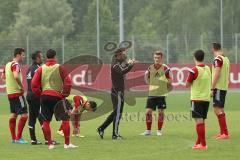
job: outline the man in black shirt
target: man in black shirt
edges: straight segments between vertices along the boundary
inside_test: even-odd
[[[31,141],[32,146],[33,145],[36,145],[43,144],[37,140],[35,133],[35,129],[36,119],[38,119],[41,126],[42,126],[43,122],[43,117],[39,114],[40,108],[40,97],[36,96],[32,91],[31,84],[32,79],[37,69],[41,66],[42,62],[42,58],[43,56],[41,51],[37,51],[33,53],[31,58],[32,58],[33,63],[32,64],[28,69],[27,74],[27,84],[28,88],[27,93],[27,97],[26,97],[29,107],[29,120],[28,124]],[[52,142],[56,145],[60,143],[56,141],[55,141]],[[45,139],[45,144],[47,144],[46,137]]]
[[[36,97],[32,91],[31,87],[31,83],[32,77],[33,77],[36,70],[41,66],[42,62],[42,55],[41,51],[36,51],[36,52],[32,54],[32,61],[33,61],[32,65],[28,68],[27,75],[27,83],[28,87],[27,94],[27,100],[29,107],[29,120],[28,124],[31,141],[32,146],[33,145],[35,145],[42,144],[36,140],[35,129],[36,119],[38,118],[40,125],[42,125],[42,120],[40,116],[39,115],[40,104],[40,100],[37,96]]]
[[[104,130],[113,122],[113,126],[112,139],[122,139],[118,132],[119,124],[122,114],[124,102],[124,80],[125,74],[127,74],[132,68],[135,63],[135,60],[129,60],[128,64],[126,61],[126,57],[127,59],[125,52],[127,51],[123,48],[118,48],[114,53],[111,66],[111,77],[112,81],[111,98],[113,106],[113,111],[103,123],[102,125],[97,128],[97,131],[100,137],[103,139]]]

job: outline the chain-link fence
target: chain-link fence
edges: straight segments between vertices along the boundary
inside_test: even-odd
[[[210,63],[212,59],[211,48],[211,43],[218,41],[220,36],[198,35],[190,35],[192,36],[167,34],[166,36],[152,39],[147,36],[134,35],[124,38],[127,40],[131,40],[133,44],[132,48],[128,52],[128,57],[136,59],[143,63],[152,63],[152,53],[156,50],[160,50],[164,53],[164,57],[165,63],[193,63],[193,58],[192,54],[195,50],[199,49],[203,49],[206,53],[206,62]],[[0,43],[0,53],[1,57],[0,62],[1,65],[5,64],[7,61],[11,59],[14,48],[18,47],[22,47],[26,49],[26,58],[24,64],[28,64],[31,63],[31,53],[37,50],[41,50],[44,54],[48,48],[52,48],[56,50],[58,54],[58,61],[61,63],[79,55],[93,55],[97,56],[97,39],[96,35],[80,35],[77,39],[61,36],[57,39],[49,40],[39,40],[35,41],[31,40],[31,36],[27,36],[21,40],[2,40]],[[240,34],[235,34],[231,35],[224,35],[224,42],[223,46],[225,55],[229,57],[231,63],[238,63],[240,58],[238,54],[240,50]],[[118,34],[114,36],[109,36],[101,37],[99,45],[100,50],[100,54],[99,58],[103,60],[104,63],[109,63],[113,54],[107,53],[103,50],[103,45],[109,41],[113,41],[117,42],[119,38]]]

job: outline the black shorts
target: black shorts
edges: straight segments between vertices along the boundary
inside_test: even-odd
[[[26,101],[24,96],[18,96],[20,97],[10,98],[9,97],[10,108],[10,112],[13,113],[17,114],[18,115],[26,113],[28,113],[27,110],[27,106]]]
[[[225,99],[227,92],[228,91],[224,90],[214,89],[213,92],[213,107],[225,108],[224,107],[225,103]]]
[[[54,113],[54,108],[57,103],[57,102],[61,100],[61,98],[53,96],[46,95],[42,95],[40,99],[40,116],[43,117],[44,120],[51,121],[52,119],[52,117]]]
[[[203,101],[201,102],[197,102],[191,101],[191,108],[192,114],[192,118],[201,118],[206,119],[207,117],[208,110],[210,102]]]
[[[166,109],[166,103],[165,96],[157,97],[149,96],[147,100],[146,108],[147,108],[151,109],[155,111],[157,106],[158,109]]]

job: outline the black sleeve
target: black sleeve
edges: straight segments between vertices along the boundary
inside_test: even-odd
[[[133,65],[127,64],[123,67],[120,63],[117,63],[113,65],[112,68],[113,70],[119,74],[123,75],[127,73],[132,69]]]
[[[36,65],[34,65],[32,71],[31,70],[32,77],[33,77],[36,71],[39,67]]]

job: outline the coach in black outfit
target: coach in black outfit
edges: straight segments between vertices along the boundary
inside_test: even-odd
[[[129,60],[129,62],[126,62],[126,53],[125,55],[126,50],[123,48],[118,48],[114,53],[114,55],[112,59],[111,70],[112,89],[111,90],[111,98],[113,106],[113,111],[103,123],[102,125],[97,128],[97,131],[100,137],[103,139],[104,131],[113,121],[113,126],[112,139],[122,139],[118,132],[119,124],[122,114],[124,102],[124,75],[128,73],[132,68],[135,62],[135,60]]]
[[[40,107],[40,97],[36,96],[35,95],[32,91],[31,86],[31,81],[33,77],[36,70],[41,66],[42,62],[42,53],[41,51],[37,51],[33,53],[31,59],[32,57],[32,65],[28,68],[27,75],[27,83],[28,87],[27,94],[27,100],[29,107],[29,120],[28,124],[31,141],[32,146],[33,145],[36,145],[43,144],[37,140],[35,132],[35,128],[36,120],[38,119],[41,126],[42,126],[43,122],[43,118],[41,117],[39,113]],[[54,145],[59,144],[59,142],[53,141]],[[46,137],[45,139],[45,145],[46,143]]]

